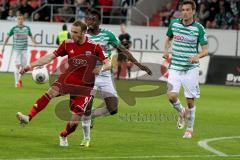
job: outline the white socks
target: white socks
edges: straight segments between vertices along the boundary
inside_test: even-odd
[[[97,108],[93,110],[92,111],[92,118],[94,118],[100,116],[105,116],[110,115],[110,113],[107,108],[106,105],[105,107]]]
[[[193,131],[193,129],[195,118],[196,107],[195,106],[192,108],[188,109],[188,117],[187,130]]]
[[[182,112],[183,108],[184,108],[181,103],[179,99],[174,103],[171,103],[174,108],[179,112]]]
[[[15,84],[17,84],[17,83],[21,78],[21,76],[19,72],[19,69],[15,68],[14,74],[15,80]]]
[[[84,116],[83,114],[82,119],[81,123],[82,121],[82,126],[83,132],[84,140],[89,140],[90,138],[90,130],[91,120],[91,116]]]

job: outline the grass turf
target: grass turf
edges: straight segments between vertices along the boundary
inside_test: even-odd
[[[82,137],[82,131],[80,126],[73,134],[68,137],[70,147],[62,148],[58,145],[59,141],[58,137],[59,133],[65,126],[66,122],[58,118],[55,113],[55,106],[62,101],[68,99],[68,96],[60,97],[53,99],[45,110],[33,119],[30,124],[23,128],[19,126],[19,124],[15,116],[18,111],[27,113],[36,99],[44,93],[48,89],[48,84],[40,85],[34,83],[29,74],[23,77],[24,88],[20,89],[14,88],[13,81],[13,75],[9,73],[0,73],[0,96],[1,100],[0,107],[0,159],[37,159],[41,158],[54,159],[122,159],[204,159],[212,160],[229,159],[240,159],[240,139],[235,139],[216,141],[209,143],[209,145],[222,152],[229,155],[238,155],[235,157],[219,157],[210,152],[205,150],[197,145],[199,140],[218,137],[223,137],[240,136],[240,129],[239,125],[240,119],[240,88],[223,86],[201,85],[201,98],[196,101],[197,108],[194,135],[193,139],[182,139],[184,130],[176,130],[176,112],[169,104],[165,93],[166,89],[165,83],[155,82],[123,81],[116,81],[118,92],[120,97],[119,112],[117,115],[96,119],[94,127],[91,131],[91,143],[89,148],[81,148],[80,144]],[[96,99],[95,106],[101,103],[101,99]],[[185,106],[185,101],[181,93],[180,99]]]

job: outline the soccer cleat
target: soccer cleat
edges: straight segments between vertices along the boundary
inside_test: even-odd
[[[185,125],[185,121],[187,116],[187,109],[185,108],[183,108],[182,112],[179,113],[179,115],[177,123],[177,128],[179,129],[183,129]]]
[[[24,87],[23,86],[22,80],[19,80],[18,82],[20,87]]]
[[[83,139],[80,145],[80,146],[85,147],[89,147],[90,143],[90,139],[85,139],[87,140]]]
[[[19,120],[21,125],[25,125],[29,123],[29,116],[27,116],[21,113],[22,112],[17,112],[17,115],[16,115],[18,119]]]
[[[16,88],[22,88],[23,84],[22,86],[22,81],[20,79],[16,84]]]
[[[186,130],[183,136],[183,138],[189,139],[192,138],[193,131],[189,130]]]
[[[61,137],[60,135],[59,140],[59,145],[62,147],[67,147],[68,146],[68,142],[67,137]]]

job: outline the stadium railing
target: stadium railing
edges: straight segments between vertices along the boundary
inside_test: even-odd
[[[121,10],[123,9],[127,9],[124,7],[124,8],[120,6],[97,6],[96,9],[99,9],[102,16],[102,20],[105,18],[110,18],[111,22],[115,20],[115,21],[119,22],[116,24],[120,24],[123,21],[125,21],[129,23],[129,24],[133,24],[130,22],[134,22],[134,19],[131,18],[131,9],[135,11],[139,16],[139,18],[141,18],[145,20],[148,27],[149,23],[149,16],[148,16],[139,9],[137,8],[134,5],[132,6],[127,7],[128,13],[125,17],[121,14]],[[69,5],[57,4],[45,4],[39,8],[32,13],[31,16],[31,21],[34,21],[34,15],[38,13],[47,8],[50,10],[50,22],[54,22],[54,16],[68,17],[71,18],[77,19],[79,15],[78,16],[78,12],[80,9],[84,9],[83,10],[88,7],[87,6],[83,6],[79,7],[75,5],[67,4]],[[57,12],[55,11],[59,8],[63,8],[65,6],[72,8],[74,13],[72,14],[60,14]],[[111,8],[112,10],[112,11],[109,17],[103,14],[103,10],[106,8]],[[112,22],[111,24],[113,24]]]

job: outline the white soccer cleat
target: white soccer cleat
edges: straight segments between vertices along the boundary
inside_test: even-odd
[[[177,123],[177,128],[179,129],[183,129],[184,128],[187,115],[187,109],[185,108],[183,108],[182,112],[179,113],[179,115]]]
[[[17,112],[16,117],[17,115],[18,120],[19,120],[21,125],[25,125],[29,123],[29,116],[27,116],[21,113],[22,112]]]
[[[192,138],[193,131],[189,130],[186,130],[183,136],[183,138],[189,139]]]
[[[67,147],[68,146],[68,142],[67,137],[62,137],[60,136],[59,138],[60,142],[59,140],[59,145],[62,147]]]

